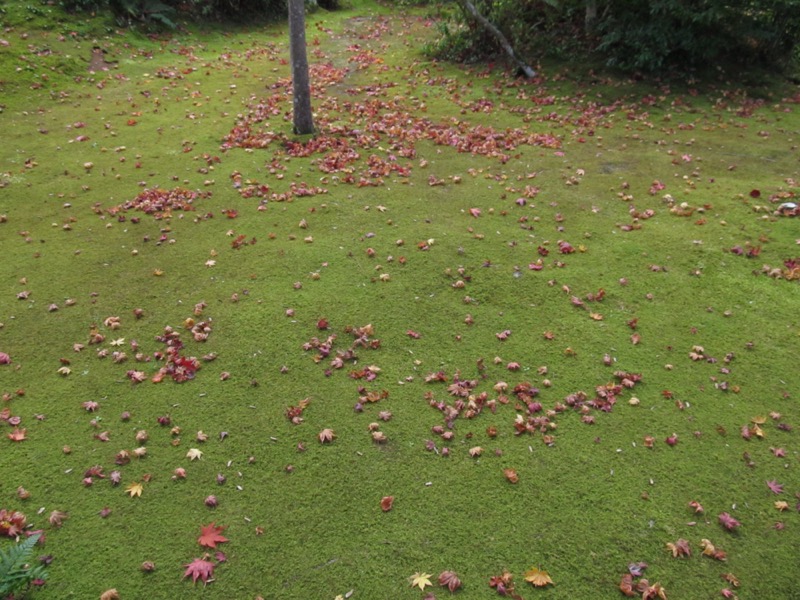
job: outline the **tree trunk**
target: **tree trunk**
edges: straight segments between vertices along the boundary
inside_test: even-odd
[[[587,0],[586,4],[585,15],[585,31],[588,33],[594,30],[597,20],[597,12],[598,14],[597,0]]]
[[[536,76],[536,71],[529,66],[517,56],[512,46],[502,32],[485,17],[479,13],[476,7],[468,0],[457,0],[459,4],[465,12],[472,16],[472,18],[492,35],[496,38],[499,43],[513,61],[527,77],[532,78]]]
[[[305,0],[288,0],[290,47],[290,57],[292,73],[293,95],[293,119],[294,133],[300,135],[310,134],[314,132],[307,53],[305,31]]]

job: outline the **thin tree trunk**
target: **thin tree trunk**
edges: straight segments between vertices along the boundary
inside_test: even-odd
[[[586,4],[585,15],[585,30],[587,33],[593,30],[597,20],[597,15],[598,11],[597,0],[587,0]]]
[[[508,40],[500,30],[485,17],[481,14],[470,0],[457,0],[462,9],[470,15],[485,29],[496,38],[499,43],[512,60],[521,70],[527,77],[532,78],[536,76],[536,71],[519,58]]]
[[[310,134],[314,132],[314,127],[312,110],[305,30],[305,0],[289,0],[288,5],[289,17],[290,57],[292,73],[293,93],[293,119],[294,133],[300,135]]]

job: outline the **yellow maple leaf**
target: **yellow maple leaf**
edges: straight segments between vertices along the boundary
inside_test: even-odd
[[[701,545],[703,549],[703,554],[709,556],[713,556],[716,551],[715,547],[709,540],[705,538],[701,540]]]
[[[134,482],[126,487],[125,491],[132,497],[140,497],[143,491],[143,485],[138,482]]]
[[[430,578],[431,574],[417,572],[409,578],[410,583],[412,587],[419,587],[420,590],[424,590],[426,586],[427,587],[432,585]]]
[[[203,453],[200,449],[192,448],[187,452],[186,456],[191,460],[196,460],[202,457]]]
[[[543,587],[549,585],[554,585],[554,583],[547,572],[534,567],[533,567],[525,573],[525,580],[537,587]]]

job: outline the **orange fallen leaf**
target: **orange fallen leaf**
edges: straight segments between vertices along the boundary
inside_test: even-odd
[[[517,472],[513,468],[508,468],[503,470],[504,475],[509,482],[513,484],[517,483],[519,479]]]
[[[27,439],[26,434],[26,429],[24,428],[15,427],[11,432],[7,434],[9,439],[15,442],[19,442],[23,441]]]
[[[217,543],[223,543],[228,541],[228,539],[220,534],[222,533],[226,526],[218,526],[213,522],[201,528],[201,534],[198,539],[198,543],[202,546],[212,548],[216,548]]]

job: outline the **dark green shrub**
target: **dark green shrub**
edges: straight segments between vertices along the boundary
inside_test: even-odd
[[[735,58],[739,64],[760,62],[779,65],[790,58],[798,41],[797,35],[800,27],[800,2],[793,0],[744,1],[727,3],[716,0],[707,0],[690,4],[677,0],[663,0],[650,2],[643,0],[613,0],[597,24],[599,42],[596,48],[610,64],[630,70],[657,70],[668,65],[706,65]]]
[[[240,22],[250,21],[255,17],[273,19],[286,18],[287,12],[286,0],[193,0],[188,11],[189,16],[195,16]]]
[[[135,23],[156,24],[162,25],[171,28],[175,28],[175,24],[171,18],[176,12],[174,7],[157,0],[110,0],[110,6],[119,24],[129,26]]]
[[[74,13],[77,12],[95,12],[104,9],[108,9],[108,0],[60,0],[59,4],[68,12]]]
[[[800,0],[699,0],[692,2],[674,0],[474,0],[475,7],[506,35],[514,47],[528,56],[554,55],[575,60],[597,59],[628,71],[657,71],[675,67],[715,65],[727,61],[783,67],[796,56],[800,43]],[[451,58],[493,54],[497,52],[497,43],[460,10],[453,10],[451,24],[442,29],[442,37],[433,49],[440,57]]]
[[[175,20],[177,16],[189,19],[211,19],[235,22],[251,22],[254,18],[268,20],[285,19],[287,14],[287,0],[60,0],[62,7],[71,12],[96,12],[109,9],[113,13],[119,24],[129,26],[141,24],[175,27]],[[328,10],[335,10],[341,8],[342,0],[308,0],[307,4],[310,9],[318,7]]]

